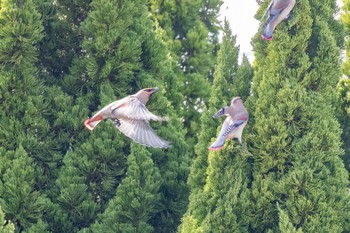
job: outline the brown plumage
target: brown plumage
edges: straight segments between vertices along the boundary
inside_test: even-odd
[[[264,30],[262,35],[260,36],[266,40],[271,40],[273,35],[273,33],[277,25],[282,22],[282,20],[286,19],[289,15],[291,11],[294,7],[296,2],[295,0],[271,0],[269,7],[268,6],[269,17],[263,26]]]
[[[135,94],[113,102],[109,104],[96,113],[92,118],[88,118],[84,123],[87,128],[92,131],[101,120],[110,119],[122,133],[136,142],[150,147],[159,148],[167,148],[171,145],[169,142],[164,140],[158,136],[152,128],[149,123],[150,120],[159,121],[167,121],[168,117],[163,117],[157,116],[150,112],[145,106],[148,101],[150,96],[160,89],[157,87],[152,88],[146,88],[141,90]]]
[[[223,148],[224,144],[227,139],[237,138],[240,144],[242,144],[242,138],[241,140],[243,130],[246,125],[248,121],[249,115],[243,104],[243,100],[239,97],[234,97],[231,102],[231,105],[220,109],[217,113],[213,115],[213,118],[217,118],[217,117],[225,115],[227,116],[223,124],[219,134],[216,140],[211,145],[208,149],[211,150],[220,150]]]

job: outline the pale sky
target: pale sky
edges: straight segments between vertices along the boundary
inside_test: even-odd
[[[220,15],[220,20],[223,21],[225,17],[230,24],[231,29],[233,34],[237,36],[237,43],[240,47],[240,59],[243,53],[247,55],[251,63],[255,59],[252,51],[252,47],[250,43],[251,39],[258,29],[259,23],[254,17],[255,14],[259,6],[258,5],[255,0],[225,0],[221,8]]]
[[[252,37],[257,31],[259,26],[259,22],[254,17],[255,14],[259,6],[255,0],[224,0],[224,3],[221,8],[220,20],[223,21],[225,17],[229,21],[233,34],[237,36],[237,43],[240,47],[240,60],[244,52],[247,55],[251,63],[252,63],[254,59],[254,55],[252,51],[252,47],[250,43]],[[338,5],[341,6],[342,4],[342,0],[337,0]]]

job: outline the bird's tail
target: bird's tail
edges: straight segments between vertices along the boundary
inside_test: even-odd
[[[89,130],[91,131],[100,123],[103,118],[101,115],[95,115],[95,116],[90,119],[91,118],[87,118],[84,123],[85,127]]]
[[[226,137],[218,137],[215,141],[215,142],[211,144],[208,148],[210,150],[214,151],[221,150],[224,146],[224,142],[225,144]]]
[[[262,35],[260,36],[264,39],[267,40],[271,40],[273,35],[273,30],[274,32],[273,26],[270,24],[268,24],[264,30]]]
[[[275,15],[270,15],[268,19],[266,21],[261,27],[261,29],[265,29],[269,23],[273,20],[274,16]]]

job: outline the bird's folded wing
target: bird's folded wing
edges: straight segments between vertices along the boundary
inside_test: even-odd
[[[277,1],[273,3],[270,9],[270,14],[274,15],[278,15],[279,14],[290,4],[291,0],[279,0],[281,1]]]
[[[223,135],[223,136],[227,136],[229,134],[239,126],[243,124],[246,120],[236,120],[238,121],[231,122],[231,124],[227,127],[226,131]]]
[[[207,149],[212,150],[218,150],[222,148],[226,140],[226,136],[224,136],[224,134],[227,130],[229,126],[230,118],[226,118],[226,119],[223,123],[219,134],[217,138],[214,143],[212,143],[210,147]]]
[[[164,121],[169,120],[165,117],[163,117],[157,116],[150,112],[143,103],[140,102],[137,98],[133,97],[126,99],[126,101],[120,102],[116,105],[112,106],[111,111],[112,109],[112,113],[116,115],[123,116],[130,119],[137,120],[145,120],[150,121],[148,120],[160,121]]]
[[[141,120],[123,119],[119,119],[119,126],[115,124],[118,129],[124,134],[136,142],[150,147],[159,148],[168,148],[170,145],[170,143],[160,138],[151,127],[147,121]]]

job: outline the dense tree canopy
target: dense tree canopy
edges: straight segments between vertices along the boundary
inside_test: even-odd
[[[249,232],[350,232],[348,181],[350,130],[350,92],[348,55],[349,45],[349,1],[345,0],[341,20],[334,19],[338,12],[335,0],[298,0],[289,18],[277,26],[272,42],[261,40],[259,31],[252,40],[255,57],[254,65],[250,64],[246,56],[239,58],[239,47],[227,21],[220,23],[218,17],[223,0],[133,0],[0,0],[0,232],[85,232]],[[159,87],[159,91],[152,95],[146,107],[154,114],[168,117],[168,122],[149,122],[157,134],[172,143],[169,149],[150,148],[135,143],[120,132],[110,120],[103,121],[91,132],[85,129],[84,120],[109,103],[146,87]],[[243,147],[234,140],[227,141],[221,152],[209,152],[208,147],[219,131],[224,118],[212,119],[212,115],[219,109],[228,105],[233,96],[241,96],[250,114],[249,122],[243,134]],[[270,1],[257,1],[261,4],[256,16],[260,18]],[[345,60],[341,60],[341,48],[346,50]],[[223,34],[219,41],[220,30]]]

